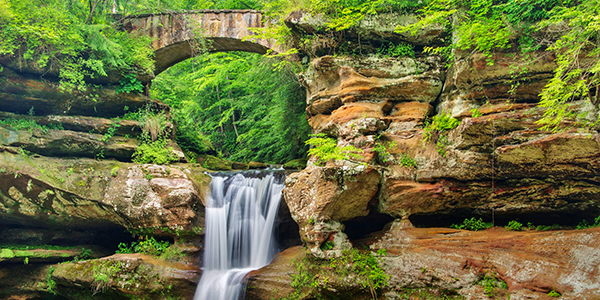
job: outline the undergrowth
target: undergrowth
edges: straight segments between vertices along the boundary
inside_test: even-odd
[[[431,119],[427,119],[425,123],[423,135],[423,139],[426,143],[430,141],[436,143],[436,149],[439,154],[444,158],[446,154],[446,148],[449,143],[447,135],[447,131],[451,130],[457,127],[460,123],[460,121],[448,114],[442,112]]]
[[[350,145],[341,147],[337,145],[337,141],[323,133],[313,135],[309,140],[304,143],[315,147],[309,149],[308,154],[311,155],[315,155],[317,159],[316,165],[321,166],[325,165],[325,163],[331,160],[340,160],[363,159],[358,153],[362,153],[362,150]]]
[[[493,225],[490,221],[490,223],[483,222],[482,218],[477,219],[474,217],[470,218],[472,219],[465,219],[462,224],[453,224],[450,226],[451,228],[469,230],[473,231],[477,231],[487,229],[492,227]]]
[[[308,254],[299,261],[293,261],[292,265],[296,268],[296,272],[291,275],[291,287],[294,288],[294,292],[281,300],[292,300],[303,299],[307,297],[319,299],[327,298],[327,294],[335,288],[332,282],[346,282],[350,281],[359,286],[362,291],[370,294],[375,300],[379,292],[388,285],[390,276],[384,272],[379,263],[386,254],[385,249],[379,249],[376,256],[370,251],[361,251],[354,248],[349,250],[345,250],[340,257],[329,258],[329,260],[316,258]]]

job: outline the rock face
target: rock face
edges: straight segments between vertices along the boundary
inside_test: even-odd
[[[164,299],[165,295],[180,299],[192,299],[200,276],[199,266],[190,266],[180,263],[172,263],[159,260],[147,255],[139,254],[117,254],[106,258],[57,265],[56,269],[51,273],[52,279],[56,281],[58,293],[72,299],[80,299],[94,296],[94,299],[129,299],[137,296],[146,299]]]
[[[498,228],[477,232],[440,228],[402,229],[400,222],[395,222],[382,238],[365,241],[372,251],[385,248],[388,255],[380,257],[380,266],[386,274],[390,274],[389,287],[382,290],[383,299],[402,299],[427,293],[436,299],[445,296],[466,299],[508,298],[513,299],[551,299],[547,295],[552,289],[562,295],[561,299],[595,299],[599,297],[598,263],[600,230],[596,228],[576,231],[539,231],[513,232]],[[248,274],[248,288],[247,299],[268,299],[284,297],[294,292],[290,277],[298,271],[306,251],[299,246],[280,253],[270,265]],[[348,287],[349,282],[330,276],[325,286],[319,286],[320,292],[353,290],[352,299],[371,299],[370,295],[358,284]],[[498,282],[505,282],[507,287],[493,286],[486,292],[484,278],[493,278]],[[322,269],[321,277],[328,275],[339,276],[327,269]],[[303,286],[305,294],[312,286]]]
[[[284,191],[284,197],[290,210],[292,217],[300,227],[300,234],[311,251],[320,256],[324,255],[321,250],[325,242],[329,241],[334,242],[335,251],[350,248],[346,235],[342,233],[343,227],[342,222],[358,217],[368,215],[370,206],[377,191],[380,175],[377,170],[361,165],[347,165],[345,166],[321,167],[311,166],[299,173],[290,174],[286,179],[286,187]]]
[[[114,161],[100,161],[89,159],[62,159],[11,153],[9,148],[0,153],[1,168],[0,177],[4,183],[0,188],[0,207],[1,223],[9,225],[78,228],[124,227],[133,229],[151,227],[164,227],[174,230],[192,230],[193,226],[203,226],[203,208],[199,185],[205,185],[192,176],[192,172],[185,167],[126,164]]]
[[[339,146],[352,145],[364,151],[362,162],[380,168],[382,179],[373,201],[369,203],[377,212],[425,226],[447,225],[475,215],[490,220],[494,217],[501,222],[517,219],[535,222],[576,224],[583,218],[595,217],[600,211],[600,143],[600,138],[595,128],[577,129],[577,124],[567,120],[561,125],[572,129],[559,133],[542,131],[537,123],[543,114],[543,109],[537,106],[538,96],[555,66],[554,62],[540,53],[526,74],[512,75],[509,66],[517,66],[522,60],[517,54],[496,55],[494,65],[488,65],[485,56],[478,54],[463,57],[457,52],[457,60],[446,76],[440,61],[433,57],[409,58],[383,58],[375,56],[333,57],[329,56],[314,58],[303,80],[307,88],[307,113],[313,130],[337,138]],[[315,193],[311,201],[300,195],[315,188],[314,180],[302,180],[286,187],[285,196],[293,215],[301,215],[305,207],[316,214],[321,211],[313,209],[319,203],[328,203],[336,197],[326,193]],[[452,114],[461,124],[452,130],[434,134],[430,141],[425,140],[425,120],[435,112]],[[599,108],[587,102],[572,103],[573,108],[588,112],[590,120],[597,118]],[[294,178],[315,177],[313,169],[309,167]],[[346,194],[359,194],[363,188],[347,187]],[[349,208],[354,206],[353,201],[347,201]],[[346,203],[338,209],[345,211]],[[473,109],[480,115],[473,115]]]
[[[248,293],[249,299],[268,299],[298,295],[286,273],[303,272],[297,261],[304,257],[330,258],[343,256],[343,250],[366,242],[374,250],[386,249],[388,254],[379,264],[390,277],[390,286],[382,290],[384,298],[424,297],[421,293],[432,292],[441,297],[461,296],[467,299],[499,298],[510,294],[511,299],[545,299],[553,288],[567,299],[594,299],[599,297],[596,265],[598,230],[537,232],[531,231],[515,233],[496,228],[481,233],[438,228],[420,229],[414,227],[448,226],[475,216],[502,226],[512,220],[548,225],[556,223],[571,229],[583,219],[590,220],[600,215],[600,128],[584,126],[572,119],[562,121],[559,132],[539,130],[544,108],[538,106],[539,95],[556,67],[553,57],[544,52],[530,54],[533,59],[528,60],[519,53],[497,53],[490,60],[480,53],[466,53],[456,50],[453,65],[446,70],[440,58],[422,53],[414,58],[381,57],[373,54],[324,56],[313,58],[302,79],[307,91],[307,117],[314,131],[336,139],[339,147],[351,145],[363,150],[362,157],[352,161],[330,161],[323,167],[316,166],[314,156],[304,170],[287,178],[284,197],[298,226],[306,249],[288,249],[274,260],[273,264],[249,275],[248,281],[254,288]],[[373,298],[358,285],[348,288],[349,281],[335,274],[326,260],[317,267],[320,280],[312,289],[343,296],[350,289],[350,299]],[[320,33],[320,18],[296,12],[287,19],[288,26],[304,34]],[[590,123],[598,119],[599,105],[586,100],[571,102],[571,108],[586,113]],[[433,115],[453,117],[458,125],[448,130],[433,131],[427,126]],[[385,28],[361,27],[361,38],[372,46],[378,38],[387,37]],[[364,171],[348,173],[341,182],[329,174],[351,164],[364,164]],[[441,35],[432,34],[433,39],[412,40],[395,36],[386,40],[426,46]],[[364,233],[383,230],[383,238],[377,241],[366,239]],[[484,286],[487,281],[506,282],[508,290]],[[352,29],[346,32],[349,43],[355,43]],[[526,72],[513,72],[529,62]],[[379,227],[367,224],[381,218]]]

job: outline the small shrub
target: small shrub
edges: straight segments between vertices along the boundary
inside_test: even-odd
[[[505,229],[508,231],[519,231],[523,230],[523,224],[515,220],[513,220],[509,222],[507,226],[505,226]]]
[[[133,160],[135,163],[144,164],[152,163],[153,164],[166,164],[178,161],[179,157],[173,152],[175,150],[171,147],[167,147],[167,141],[164,139],[160,139],[156,141],[149,143],[144,143],[140,144],[133,155]]]
[[[500,279],[496,276],[494,274],[486,273],[484,277],[475,284],[477,284],[484,287],[484,290],[487,296],[492,297],[492,293],[495,288],[508,289],[508,286],[506,282]]]
[[[471,117],[473,118],[477,118],[483,115],[479,110],[478,108],[473,108],[475,109],[471,109],[470,112],[472,113]]]
[[[576,229],[583,229],[595,227],[599,227],[600,225],[600,216],[599,216],[594,219],[594,223],[593,224],[589,224],[585,219],[577,225]]]
[[[323,166],[328,161],[335,160],[363,159],[358,153],[362,153],[362,150],[350,145],[341,147],[338,147],[335,139],[327,137],[324,133],[312,135],[312,137],[304,143],[313,146],[308,152],[309,155],[315,155],[318,159],[316,165]]]
[[[124,75],[122,79],[119,81],[119,85],[116,89],[116,93],[128,93],[132,92],[137,93],[141,93],[144,91],[144,87],[142,83],[138,80],[134,74],[127,74],[129,75]]]
[[[406,167],[410,167],[417,168],[417,162],[407,153],[402,153],[400,157],[400,165]]]
[[[559,297],[562,295],[556,291],[557,290],[553,290],[555,289],[551,290],[548,294],[548,296],[553,297]]]
[[[53,272],[57,269],[54,267],[50,267],[48,270],[46,281],[46,291],[52,294],[57,295],[57,292],[55,291],[56,285],[57,284],[55,280],[52,277]]]
[[[449,144],[448,138],[445,132],[448,130],[451,130],[457,127],[461,122],[454,118],[449,114],[442,113],[435,116],[430,120],[426,120],[425,123],[423,135],[423,139],[425,142],[432,141],[436,143],[436,149],[439,154],[444,158],[446,154],[446,148]]]
[[[434,133],[438,132],[442,132],[447,130],[451,130],[457,127],[460,123],[460,121],[453,117],[449,114],[442,113],[435,116],[430,120],[426,120],[424,130],[423,136],[425,141],[431,140]]]
[[[116,177],[118,173],[119,168],[120,167],[116,166],[112,168],[110,174],[112,177]]]
[[[321,244],[320,248],[323,252],[324,251],[330,250],[334,248],[335,244],[333,241],[327,241],[322,244]]]
[[[474,217],[470,218],[472,219],[465,219],[462,224],[453,224],[450,226],[451,228],[467,230],[476,231],[483,230],[491,227],[494,225],[491,223],[485,223],[481,218],[477,219]]]

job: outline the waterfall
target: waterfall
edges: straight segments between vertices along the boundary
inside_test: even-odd
[[[203,274],[195,294],[194,300],[234,300],[243,299],[243,278],[249,272],[267,265],[273,257],[276,251],[276,247],[273,237],[273,229],[281,198],[281,192],[284,186],[282,174],[259,172],[233,174],[213,176],[211,184],[211,192],[207,201],[205,231],[205,246]]]

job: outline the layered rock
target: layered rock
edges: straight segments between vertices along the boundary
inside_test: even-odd
[[[200,190],[206,190],[207,181],[183,166],[171,166],[139,165],[102,160],[84,159],[64,159],[12,153],[10,148],[4,148],[0,155],[1,166],[0,175],[4,183],[0,188],[0,211],[2,223],[24,226],[83,228],[123,227],[128,228],[164,227],[173,230],[192,230],[192,226],[203,226],[203,208]]]
[[[550,291],[554,290],[562,295],[561,299],[594,299],[599,297],[598,263],[597,259],[600,250],[596,242],[600,236],[600,228],[575,231],[538,231],[514,232],[497,229],[475,232],[441,228],[404,229],[398,220],[380,239],[365,240],[371,250],[386,249],[387,255],[379,257],[382,270],[390,275],[388,287],[382,289],[380,294],[386,299],[395,299],[415,296],[448,297],[452,299],[484,299],[509,297],[513,299],[546,299]],[[292,277],[306,271],[305,250],[296,246],[277,255],[272,264],[249,274],[247,299],[268,299],[285,297],[297,291],[291,285]],[[335,271],[337,267],[320,269],[318,278],[314,278],[320,285],[307,285],[298,287],[302,292],[313,296],[317,293],[324,295],[331,293],[338,295],[344,293],[350,299],[372,299],[370,293],[358,282],[343,276],[343,272]],[[498,284],[486,290],[485,281],[488,277]],[[501,287],[506,282],[506,289]]]
[[[198,266],[192,266],[181,263],[163,261],[144,254],[117,254],[106,258],[57,265],[55,270],[51,274],[52,278],[56,283],[56,291],[70,299],[81,299],[82,295],[102,299],[129,299],[137,296],[146,299],[164,299],[165,295],[181,299],[192,299],[200,276],[200,270]]]

